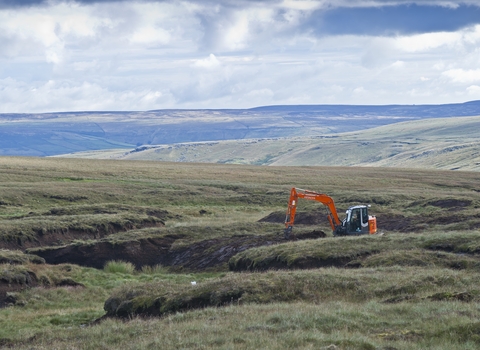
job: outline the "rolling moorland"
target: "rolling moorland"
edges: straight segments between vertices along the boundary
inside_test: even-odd
[[[367,167],[263,167],[247,165],[54,158],[0,157],[0,347],[22,349],[57,349],[242,348],[397,349],[477,349],[480,344],[480,195],[477,172]],[[292,241],[283,240],[283,223],[289,191],[294,186],[326,193],[334,198],[340,214],[350,205],[371,203],[370,214],[376,214],[380,235],[333,238],[322,205],[308,200],[300,203]]]
[[[362,166],[393,167],[480,171],[480,140],[477,133],[480,128],[480,116],[472,117],[436,118],[402,122],[354,132],[333,134],[319,136],[199,142],[194,142],[169,145],[141,146],[131,150],[119,149],[111,150],[82,152],[60,156],[76,158],[145,160],[185,162],[287,166],[310,166],[314,165],[331,166]]]
[[[375,127],[406,121],[480,115],[480,100],[457,104],[433,105],[397,105],[375,106],[333,105],[292,106],[269,106],[238,110],[163,110],[139,112],[76,112],[29,114],[0,114],[0,155],[27,156],[49,156],[76,152],[102,150],[115,148],[129,150],[141,146],[175,144],[189,142],[232,140],[251,140],[269,138],[320,136],[371,129]],[[221,160],[228,162],[270,164],[270,158],[278,158],[281,147],[275,145],[271,155],[251,161],[247,154],[226,157],[222,156]],[[173,160],[182,159],[181,155],[172,154]]]

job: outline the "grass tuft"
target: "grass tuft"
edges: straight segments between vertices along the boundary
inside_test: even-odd
[[[143,267],[142,265],[141,273],[151,275],[164,274],[169,272],[169,270],[165,267],[161,265],[157,265],[153,266],[144,265]]]
[[[131,263],[118,260],[113,260],[115,261],[110,261],[106,263],[104,267],[104,271],[108,273],[116,273],[127,274],[131,275],[135,273],[135,266]]]
[[[13,264],[24,264],[29,262],[36,264],[45,264],[45,260],[37,255],[30,254],[26,254],[18,250],[14,250],[0,249],[0,264],[4,263]]]

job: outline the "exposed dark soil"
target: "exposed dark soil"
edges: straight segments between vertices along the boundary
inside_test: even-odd
[[[418,232],[425,228],[417,225],[420,223],[418,222],[419,218],[406,217],[402,215],[389,215],[381,214],[376,216],[377,222],[377,227],[379,232],[383,231],[387,231],[406,232],[404,233],[413,232]]]
[[[0,278],[0,308],[11,305],[21,305],[22,302],[18,300],[17,292],[40,285],[47,287],[86,287],[83,285],[68,277],[59,279],[55,282],[42,280],[42,278],[38,279],[34,272],[26,271],[16,276],[16,279],[10,281],[5,278]]]
[[[0,241],[0,249],[23,250],[30,248],[45,246],[51,246],[64,245],[75,240],[83,240],[100,239],[109,235],[121,232],[125,232],[133,229],[137,229],[153,227],[160,227],[164,226],[164,222],[153,219],[147,219],[134,224],[128,222],[124,224],[112,223],[105,225],[99,225],[93,230],[62,229],[52,230],[38,230],[35,234],[34,238],[30,238],[23,240],[20,239],[7,241]]]
[[[313,225],[328,224],[327,216],[325,212],[317,210],[318,211],[306,212],[297,212],[295,216],[295,224],[306,225]],[[284,223],[286,216],[285,212],[273,212],[265,217],[259,220],[259,222],[280,223]]]
[[[441,226],[445,226],[453,224],[460,224],[464,225],[467,221],[469,225],[468,229],[476,229],[480,226],[480,222],[478,222],[479,217],[478,215],[472,216],[467,216],[463,215],[457,211],[452,211],[447,215],[443,214],[439,214],[428,216],[422,216],[420,215],[407,217],[400,215],[385,215],[383,214],[377,215],[377,226],[379,231],[392,231],[408,233],[420,232],[429,227]]]
[[[275,259],[262,261],[261,263],[254,265],[254,261],[248,258],[241,258],[235,263],[228,264],[231,271],[261,271],[281,269],[309,269],[329,267],[354,268],[361,267],[357,264],[351,264],[355,261],[376,253],[375,251],[366,251],[364,252],[360,252],[354,256],[343,256],[324,258],[308,256],[297,259],[289,264],[285,261]]]
[[[83,266],[98,268],[103,268],[107,261],[118,260],[132,262],[138,269],[145,265],[154,266],[158,264],[191,270],[202,270],[219,266],[227,263],[231,257],[240,252],[254,247],[277,244],[286,242],[283,235],[242,235],[204,240],[187,246],[177,247],[172,247],[176,240],[184,238],[184,235],[169,235],[161,237],[140,239],[135,241],[116,243],[101,241],[86,245],[75,244],[62,247],[51,247],[29,250],[33,254],[38,255],[45,259],[47,263],[52,264],[71,263]],[[319,238],[327,236],[321,231],[313,231],[296,235],[296,240]]]
[[[30,272],[26,272],[23,281],[9,281],[0,277],[0,308],[10,305],[14,305],[16,303],[16,299],[14,295],[14,292],[20,291],[26,288],[34,287],[38,284],[37,279],[34,273]]]
[[[441,208],[462,208],[470,206],[473,202],[469,200],[447,199],[443,199],[441,200],[431,201],[427,204]]]

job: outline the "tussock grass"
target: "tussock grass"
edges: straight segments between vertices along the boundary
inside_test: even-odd
[[[30,285],[32,282],[32,274],[28,267],[22,265],[0,264],[0,281],[7,284]]]
[[[37,348],[61,348],[76,347],[86,349],[103,349],[126,348],[134,349],[157,348],[167,349],[190,348],[204,348],[223,349],[227,348],[254,349],[369,349],[476,349],[478,345],[477,335],[479,311],[465,303],[450,303],[425,301],[408,308],[401,305],[394,305],[371,302],[361,305],[349,303],[321,303],[315,304],[299,302],[295,303],[249,304],[215,309],[210,308],[184,313],[177,313],[161,319],[149,319],[135,318],[127,322],[113,319],[109,319],[96,326],[83,328],[75,327],[58,332],[42,332],[32,340],[21,342],[10,340],[5,343],[19,349],[30,349],[33,341]]]
[[[165,274],[169,273],[169,270],[161,265],[149,266],[146,265],[142,267],[141,271],[143,274],[152,275],[161,274]]]
[[[217,274],[173,274],[157,269],[144,273],[140,271],[132,274],[116,273],[109,273],[102,270],[81,267],[71,264],[53,265],[28,263],[24,265],[12,265],[8,264],[0,265],[0,275],[5,269],[9,273],[2,276],[18,283],[24,283],[24,289],[15,293],[16,302],[14,306],[0,309],[0,348],[4,347],[9,341],[13,341],[14,347],[20,346],[24,341],[29,343],[31,347],[38,343],[32,338],[44,333],[56,337],[61,337],[69,329],[95,329],[86,325],[104,315],[103,306],[111,291],[123,285],[140,285],[156,281],[167,285],[186,284],[193,280],[201,282],[209,278],[220,276]],[[39,286],[33,288],[28,288],[26,274],[31,277],[35,276]],[[51,346],[42,345],[51,349]]]
[[[132,263],[123,261],[110,261],[105,264],[104,269],[105,272],[110,273],[133,274],[134,274],[135,270],[135,266]]]
[[[437,264],[447,267],[460,268],[465,267],[478,268],[479,259],[475,256],[457,256],[453,254],[445,254],[445,252],[468,254],[475,254],[479,252],[480,237],[477,232],[470,232],[445,232],[418,234],[413,235],[397,234],[352,237],[328,238],[317,240],[301,241],[272,246],[266,246],[250,249],[236,255],[230,259],[229,266],[231,270],[262,270],[274,268],[297,268],[331,266],[370,266],[376,262],[383,266],[396,265],[403,266],[420,265],[433,265]],[[439,255],[431,251],[439,251],[443,253]]]
[[[477,333],[479,312],[466,303],[450,303],[423,301],[410,308],[406,308],[402,305],[394,305],[371,302],[361,305],[349,303],[321,303],[315,304],[299,302],[295,303],[250,304],[220,308],[209,308],[186,313],[177,313],[161,319],[152,319],[134,318],[128,322],[113,319],[109,319],[93,327],[68,327],[61,332],[45,331],[24,342],[6,339],[4,344],[20,349],[30,349],[33,342],[37,348],[62,348],[75,347],[85,349],[104,349],[127,348],[134,349],[157,348],[167,349],[190,348],[204,348],[223,349],[227,348],[254,349],[306,349],[310,348],[323,349],[441,349],[474,349],[478,347]]]
[[[15,244],[20,247],[27,246],[36,246],[41,245],[42,241],[46,241],[50,243],[64,243],[76,238],[91,237],[97,237],[131,229],[135,227],[163,225],[163,221],[155,217],[147,215],[136,215],[131,213],[109,215],[105,214],[93,215],[64,215],[60,217],[55,216],[51,217],[28,217],[5,221],[0,229],[0,240],[7,244]],[[51,240],[48,236],[52,236]]]
[[[130,317],[136,315],[163,315],[198,308],[244,303],[261,303],[305,301],[313,303],[337,301],[363,303],[370,300],[390,302],[394,302],[403,298],[423,300],[436,293],[452,293],[467,289],[471,300],[480,301],[480,285],[478,281],[480,273],[472,271],[456,271],[440,269],[404,268],[392,268],[364,269],[359,270],[329,269],[281,272],[229,274],[222,278],[209,280],[203,283],[194,285],[182,285],[148,284],[137,287],[125,286],[115,292],[105,303],[105,309],[110,316]]]
[[[400,266],[415,266],[434,267],[454,269],[473,269],[480,272],[480,260],[478,257],[438,251],[430,251],[419,249],[412,249],[410,250],[392,250],[376,254],[369,256],[362,260],[353,261],[350,265],[363,267]]]
[[[0,249],[0,264],[4,263],[13,264],[24,264],[28,262],[39,264],[44,264],[46,260],[36,255],[30,254],[26,254],[21,251],[17,250],[12,250]]]

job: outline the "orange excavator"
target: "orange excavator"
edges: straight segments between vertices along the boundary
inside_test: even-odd
[[[336,207],[332,198],[328,195],[306,190],[296,188],[292,188],[291,190],[285,222],[285,227],[284,234],[286,239],[290,239],[292,232],[298,200],[300,198],[317,201],[325,205],[327,209],[327,217],[333,232],[334,236],[358,235],[364,234],[377,234],[376,217],[368,214],[369,205],[360,205],[349,207],[346,212],[346,218],[342,221],[339,219]]]

